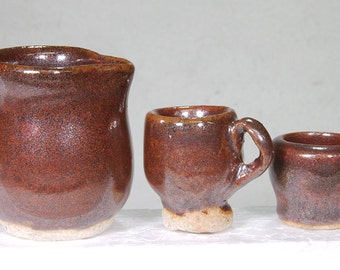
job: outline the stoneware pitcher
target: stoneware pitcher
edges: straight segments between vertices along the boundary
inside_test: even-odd
[[[125,59],[101,55],[82,48],[58,46],[31,46],[0,49],[0,222],[8,233],[20,237],[38,240],[66,240],[90,237],[101,233],[112,224],[114,215],[124,204],[129,194],[131,183],[132,157],[126,111],[127,94],[133,77],[134,65]]]

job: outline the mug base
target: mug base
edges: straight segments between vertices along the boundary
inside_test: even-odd
[[[11,235],[16,237],[21,238],[38,241],[61,241],[74,240],[88,238],[95,236],[100,234],[109,228],[113,224],[114,216],[112,218],[102,221],[92,226],[83,229],[79,229],[41,230],[32,229],[31,227],[26,226],[1,220],[0,219],[0,223],[3,227],[6,232]]]
[[[162,214],[163,223],[166,229],[174,231],[184,231],[194,233],[211,233],[220,232],[224,230],[231,225],[233,218],[233,213],[230,207],[226,210],[223,210],[219,207],[211,207],[203,210],[190,212],[179,215],[163,207]]]
[[[328,224],[323,224],[317,225],[300,223],[293,221],[285,220],[280,218],[281,222],[289,226],[298,228],[316,230],[325,230],[340,229],[340,223]]]

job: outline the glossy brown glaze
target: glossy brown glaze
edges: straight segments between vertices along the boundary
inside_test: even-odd
[[[296,226],[310,228],[333,228],[340,227],[340,134],[335,133],[317,132],[298,132],[284,135],[278,137],[274,139],[275,156],[270,170],[271,180],[277,199],[277,212],[281,220],[291,225]]]
[[[122,207],[128,196],[131,183],[132,158],[126,112],[127,93],[132,80],[134,69],[133,65],[124,59],[100,55],[91,51],[75,47],[34,46],[30,47],[19,47],[0,50],[0,219],[6,222],[25,225],[37,230],[83,229],[110,218]]]
[[[178,215],[194,211],[198,211],[215,207],[219,207],[227,211],[229,209],[228,200],[233,193],[248,182],[263,173],[270,163],[272,156],[272,143],[269,135],[260,122],[250,118],[237,120],[236,113],[231,108],[220,106],[193,106],[189,107],[174,107],[158,109],[148,113],[145,120],[144,154],[144,165],[147,178],[152,187],[159,195],[165,208]],[[261,155],[248,165],[243,163],[241,151],[243,140],[243,136],[245,132],[249,133],[259,148]]]

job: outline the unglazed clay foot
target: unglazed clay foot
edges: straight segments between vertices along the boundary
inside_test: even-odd
[[[89,238],[97,235],[102,233],[112,225],[114,218],[112,218],[105,220],[94,225],[83,229],[77,229],[45,230],[35,230],[28,226],[25,226],[20,224],[12,223],[0,220],[0,224],[3,225],[5,231],[9,234],[17,237],[31,240],[44,241],[50,241],[73,240],[78,239]]]
[[[224,230],[231,225],[233,218],[233,213],[230,207],[226,210],[223,210],[219,207],[213,207],[202,210],[190,212],[180,215],[176,214],[169,210],[164,207],[162,213],[163,222],[164,226],[169,230],[176,230],[189,232],[196,233],[212,233],[219,232]]]

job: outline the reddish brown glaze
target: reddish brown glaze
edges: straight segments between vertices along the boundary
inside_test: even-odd
[[[130,62],[124,59],[100,55],[94,52],[80,48],[48,46],[33,46],[0,49],[0,219],[7,222],[23,224],[37,230],[74,229],[87,227],[112,217],[124,204],[128,196],[131,182],[132,158],[126,112],[127,93],[134,73],[134,67]]]
[[[270,163],[272,156],[272,143],[269,135],[263,126],[256,120],[249,118],[237,120],[235,112],[231,108],[220,106],[194,106],[190,107],[175,107],[158,109],[150,112],[146,115],[144,145],[144,163],[145,171],[148,181],[161,198],[164,207],[177,214],[181,214],[213,207],[229,208],[227,200],[235,191],[251,180],[263,173]],[[244,132],[249,133],[257,145],[261,154],[257,159],[249,164],[243,164],[241,150]]]
[[[340,134],[335,133],[317,132],[299,132],[283,135],[274,139],[275,156],[270,170],[271,180],[277,199],[277,212],[281,220],[293,225],[311,227],[330,227],[340,225]]]

